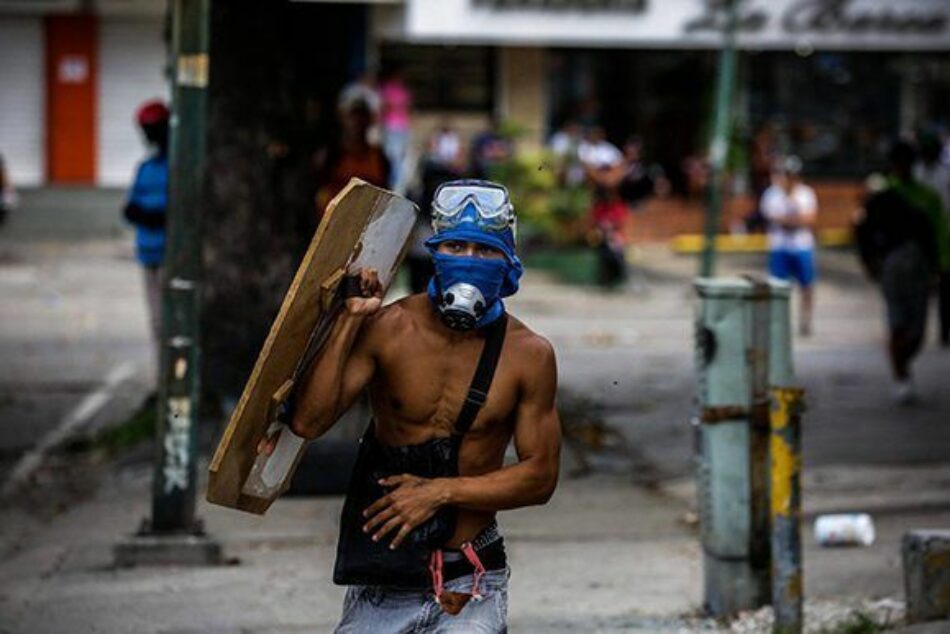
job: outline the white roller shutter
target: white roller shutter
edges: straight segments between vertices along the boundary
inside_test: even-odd
[[[135,166],[145,156],[145,149],[136,126],[134,115],[140,104],[149,99],[158,98],[169,100],[169,90],[165,78],[166,50],[162,35],[163,25],[161,18],[137,19],[123,19],[103,18],[99,26],[99,73],[98,100],[97,181],[99,185],[125,187],[130,185]]]
[[[9,175],[15,186],[32,186],[42,184],[45,179],[44,126],[45,96],[44,43],[43,23],[41,18],[2,16],[0,20],[0,106],[0,153],[4,158]]]

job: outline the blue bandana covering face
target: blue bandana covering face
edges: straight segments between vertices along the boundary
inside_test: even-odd
[[[477,319],[475,327],[480,329],[498,319],[505,311],[502,299],[517,292],[523,267],[515,252],[514,237],[510,228],[500,232],[487,231],[479,227],[475,208],[462,211],[460,222],[454,227],[437,233],[425,243],[432,255],[436,274],[429,283],[428,295],[433,304],[441,309],[443,302],[443,294],[457,284],[467,284],[476,287],[484,299],[484,311]],[[448,255],[437,252],[438,246],[447,241],[472,242],[492,247],[503,253],[505,258],[486,258]]]

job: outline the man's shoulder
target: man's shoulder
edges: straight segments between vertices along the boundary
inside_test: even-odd
[[[549,363],[554,361],[555,357],[554,347],[547,338],[533,330],[518,318],[509,314],[509,328],[506,337],[506,342],[513,347],[512,351],[526,363],[534,364],[539,363]]]
[[[384,306],[370,318],[367,324],[367,328],[371,332],[385,336],[404,331],[409,327],[413,327],[419,320],[422,311],[425,307],[423,302],[428,300],[424,294],[416,294],[401,298]]]

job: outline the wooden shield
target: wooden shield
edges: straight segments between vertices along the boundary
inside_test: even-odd
[[[376,268],[384,290],[388,288],[401,261],[418,212],[417,208],[408,200],[354,178],[330,203],[288,290],[240,399],[230,419],[211,462],[207,498],[210,502],[262,515],[274,500],[288,487],[294,470],[303,452],[303,445],[290,434],[281,433],[275,450],[270,457],[257,454],[257,445],[275,422],[277,412],[292,390],[294,378],[299,378],[304,368],[320,350],[323,336],[328,332],[342,305],[340,283],[346,274],[364,267]]]

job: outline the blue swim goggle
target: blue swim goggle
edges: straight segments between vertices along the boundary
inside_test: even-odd
[[[488,181],[468,179],[446,182],[439,186],[434,195],[432,205],[432,227],[437,232],[454,228],[465,222],[474,222],[480,229],[497,232],[515,228],[515,218],[514,209],[510,201],[508,190],[504,186]],[[464,213],[469,208],[474,210],[474,215],[470,212]]]

